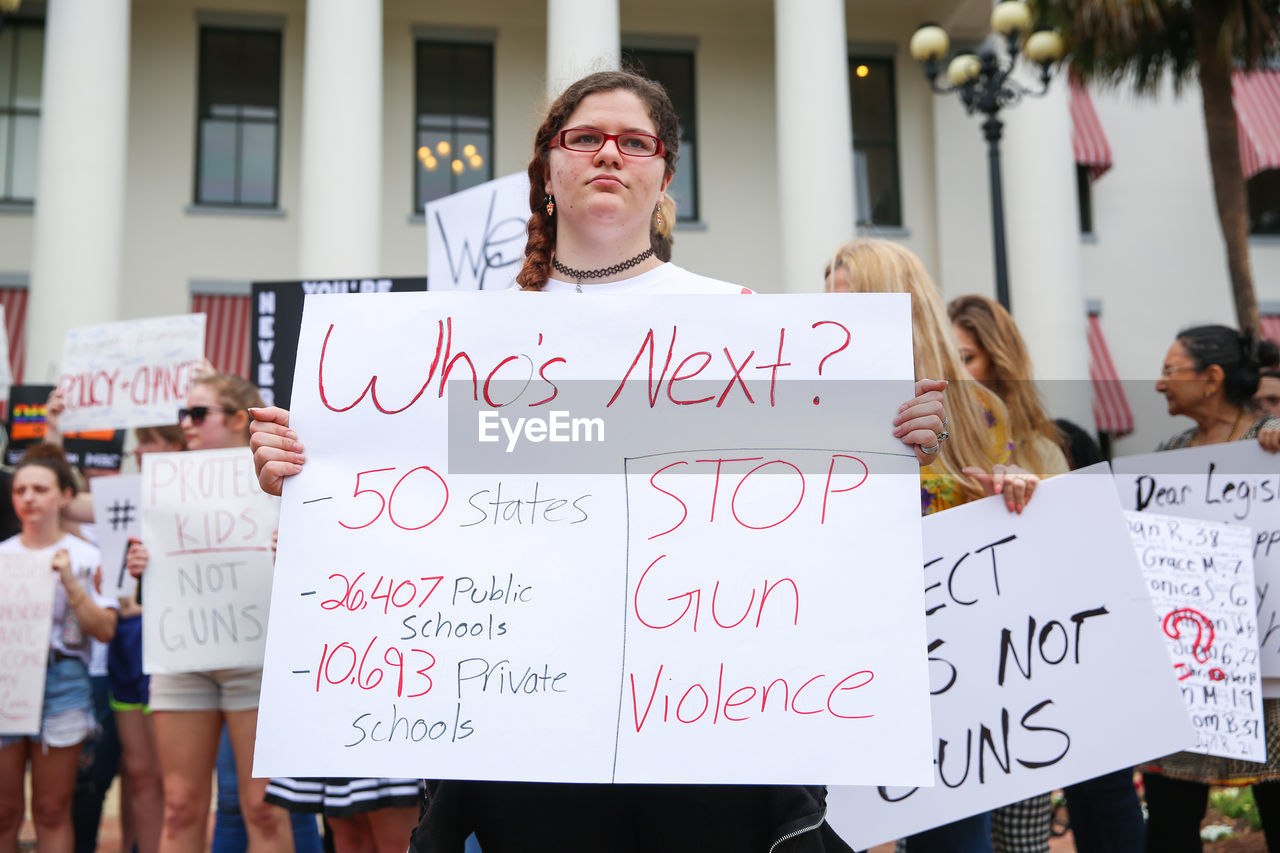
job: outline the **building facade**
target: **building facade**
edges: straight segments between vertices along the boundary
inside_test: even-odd
[[[943,23],[957,43],[976,43],[987,34],[991,0],[473,0],[463,5],[430,0],[25,0],[0,31],[0,299],[8,309],[15,366],[28,383],[52,378],[66,328],[93,323],[206,309],[217,319],[209,344],[217,366],[247,370],[248,283],[254,280],[418,276],[427,269],[423,202],[527,167],[530,141],[550,89],[589,71],[629,62],[667,84],[681,116],[682,154],[674,195],[679,204],[674,260],[687,268],[767,292],[817,292],[830,251],[855,232],[897,239],[921,256],[947,296],[994,291],[985,143],[977,119],[966,115],[957,97],[936,97],[905,47],[914,29],[926,19]],[[1117,453],[1143,452],[1177,428],[1150,387],[1175,331],[1192,323],[1234,321],[1225,258],[1214,210],[1198,92],[1140,101],[1125,93],[1092,92],[1092,114],[1110,152],[1106,164],[1090,163],[1067,81],[1059,74],[1048,95],[1007,109],[1003,155],[1013,309],[1045,380],[1052,408],[1090,421],[1089,328],[1104,336],[1136,424],[1114,444]],[[1259,234],[1251,249],[1259,300],[1280,305],[1280,238]]]

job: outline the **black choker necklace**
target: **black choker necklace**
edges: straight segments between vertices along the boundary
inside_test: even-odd
[[[639,264],[655,254],[653,249],[649,248],[637,255],[622,262],[606,268],[590,270],[580,270],[567,267],[553,256],[552,265],[556,271],[570,278],[576,279],[578,286],[578,292],[582,292],[580,284],[584,280],[602,278],[618,274]]]

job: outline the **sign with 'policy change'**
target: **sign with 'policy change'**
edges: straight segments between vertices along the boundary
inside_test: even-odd
[[[56,389],[66,404],[58,425],[63,432],[130,428],[177,423],[177,410],[184,404],[195,370],[204,358],[205,314],[189,314],[110,323],[71,329],[65,339]]]
[[[929,782],[929,718],[919,566],[919,478],[916,458],[891,432],[898,404],[913,395],[909,301],[901,295],[562,297],[512,292],[308,298],[300,340],[291,423],[306,445],[307,466],[286,484],[259,718],[256,775],[433,776],[466,779],[731,783]]]

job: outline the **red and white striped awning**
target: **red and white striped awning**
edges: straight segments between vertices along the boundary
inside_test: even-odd
[[[1247,179],[1265,170],[1280,168],[1280,71],[1233,72],[1233,98],[1236,108],[1239,143],[1243,175]]]
[[[1105,134],[1087,89],[1075,83],[1070,83],[1069,108],[1072,120],[1072,142],[1076,163],[1089,167],[1091,179],[1096,179],[1112,167],[1112,154]]]
[[[1091,314],[1087,319],[1087,338],[1090,354],[1089,370],[1094,390],[1093,410],[1098,431],[1118,436],[1128,434],[1134,430],[1134,418],[1106,344],[1098,315]]]
[[[27,305],[28,289],[24,287],[0,287],[0,304],[4,309],[5,326],[8,342],[8,357],[15,384],[22,383],[25,361],[25,318]]]
[[[217,370],[248,379],[249,367],[250,296],[235,294],[214,294],[194,293],[192,297],[192,312],[207,314],[205,355]]]
[[[1260,317],[1260,324],[1263,337],[1267,338],[1280,345],[1280,316],[1272,315],[1264,315]]]

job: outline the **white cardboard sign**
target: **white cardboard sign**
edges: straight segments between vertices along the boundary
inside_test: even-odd
[[[257,775],[420,775],[424,766],[441,778],[619,782],[759,783],[849,781],[919,784],[930,778],[924,626],[919,583],[919,482],[917,461],[890,432],[897,404],[913,395],[908,299],[895,295],[578,297],[522,293],[428,294],[306,300],[291,423],[307,445],[307,467],[286,485],[255,761]]]
[[[194,371],[204,358],[205,314],[188,314],[87,326],[69,330],[64,345],[56,389],[67,405],[58,423],[64,433],[92,430],[120,429],[177,423],[177,410],[184,404]]]
[[[258,485],[249,448],[144,454],[141,478],[142,538],[151,558],[143,577],[143,665],[148,674],[187,672],[261,666],[270,596],[272,564],[271,542],[278,515],[279,500],[263,493]]]
[[[1046,480],[1022,515],[1011,515],[997,496],[937,513],[924,518],[926,607],[933,710],[933,756],[938,779],[932,788],[831,788],[827,820],[854,849],[863,849],[1178,750],[1195,741],[1150,604],[1106,464]]]
[[[44,556],[36,554],[0,554],[0,735],[29,735],[38,733],[41,725],[45,676],[48,665],[53,609],[57,577]]]
[[[103,574],[102,593],[109,598],[133,595],[138,582],[126,570],[125,559],[130,538],[142,541],[141,503],[141,474],[125,474],[113,476],[95,477],[90,482],[99,548],[102,558]]]
[[[428,288],[438,291],[475,290],[503,290],[512,286],[523,262],[529,216],[529,181],[526,173],[517,173],[499,178],[425,204]]]
[[[1257,592],[1257,624],[1265,696],[1280,696],[1280,457],[1263,451],[1256,441],[1240,441],[1119,458],[1112,462],[1122,505],[1129,510],[1158,512],[1168,515],[1246,525],[1252,528],[1254,573]]]
[[[1263,726],[1251,529],[1243,526],[1131,511],[1127,515],[1131,538],[1140,562],[1159,625],[1167,640],[1180,690],[1200,740],[1193,752],[1265,763],[1266,747]]]

